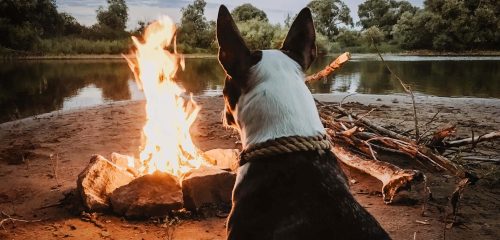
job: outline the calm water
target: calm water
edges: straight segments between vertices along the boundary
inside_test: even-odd
[[[42,61],[13,61],[3,62],[0,66],[0,122],[21,118],[47,112],[101,104],[115,101],[144,98],[142,93],[138,90],[126,63],[120,60],[46,60]],[[450,97],[466,96],[488,98],[500,98],[500,57],[413,57],[387,56],[386,60],[394,72],[398,73],[402,79],[412,84],[415,91],[421,94]],[[402,91],[397,81],[391,78],[389,73],[375,56],[367,55],[355,55],[353,59],[327,80],[314,83],[309,86],[313,93],[347,92],[352,93],[387,94],[401,93]],[[224,75],[217,61],[214,57],[213,59],[186,59],[186,69],[177,76],[180,83],[189,91],[197,95],[217,95],[221,94]],[[327,64],[332,58],[324,58],[317,60],[310,71],[317,71]]]

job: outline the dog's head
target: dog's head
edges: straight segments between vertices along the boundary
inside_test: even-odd
[[[219,45],[219,61],[227,74],[223,92],[225,100],[225,120],[227,124],[232,126],[236,124],[235,115],[236,106],[242,93],[248,92],[254,87],[249,78],[253,77],[250,69],[262,60],[262,51],[258,50],[251,51],[246,45],[237,28],[235,23],[226,7],[222,5],[219,10],[217,22],[217,37]],[[310,10],[305,7],[298,15],[292,25],[286,37],[280,50],[290,58],[300,65],[303,71],[308,69],[316,56],[315,33],[314,27]],[[252,82],[259,82],[264,81],[267,79],[261,79]]]
[[[276,114],[280,111],[288,113],[295,110],[286,109],[287,105],[280,109],[278,105],[286,105],[287,100],[292,104],[288,98],[298,97],[300,100],[302,95],[311,95],[304,83],[304,71],[308,69],[316,56],[315,31],[311,13],[308,8],[304,8],[296,17],[280,49],[276,50],[252,50],[247,47],[238,29],[227,8],[223,4],[219,9],[217,24],[217,37],[219,45],[219,60],[226,73],[225,85],[223,91],[225,106],[223,120],[226,125],[242,130],[244,124],[240,121],[244,110],[251,111],[255,114],[271,115]],[[261,120],[247,112],[246,121],[264,121],[259,124],[266,124],[273,120],[271,116]],[[269,108],[263,111],[264,106],[256,106],[256,99],[267,98],[267,102],[259,101],[265,105],[272,104],[277,105],[275,109]],[[294,108],[304,107],[301,105]],[[285,115],[284,117],[295,117]],[[307,101],[312,100],[312,96]]]

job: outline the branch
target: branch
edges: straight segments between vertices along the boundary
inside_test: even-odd
[[[485,141],[492,140],[500,138],[500,131],[495,131],[487,134],[481,135],[482,136],[468,138],[457,140],[452,141],[448,141],[444,143],[445,147],[452,147],[461,146],[469,144],[474,144]]]
[[[373,38],[371,38],[378,55],[380,58],[382,62],[390,73],[398,80],[400,84],[407,93],[410,94],[412,101],[413,110],[415,127],[415,135],[417,144],[420,140],[420,137],[418,125],[418,121],[416,109],[415,98],[413,93],[409,84],[404,83],[402,79],[392,71],[392,70],[387,64],[381,54],[378,48],[374,42]]]
[[[0,227],[4,228],[4,224],[9,221],[12,222],[19,222],[30,223],[43,221],[41,219],[35,220],[26,220],[14,218],[2,211],[1,214],[4,218],[0,221]]]
[[[425,181],[425,176],[421,171],[406,169],[402,169],[390,163],[376,160],[370,160],[364,159],[357,155],[336,144],[334,144],[331,150],[338,159],[348,166],[357,169],[374,177],[381,181],[383,185],[382,188],[383,199],[386,204],[391,203],[396,194],[401,190],[411,188],[411,186]]]
[[[345,52],[345,53],[341,55],[338,57],[323,69],[320,71],[316,73],[306,77],[306,83],[315,81],[320,80],[330,75],[336,70],[338,69],[351,58],[351,56],[349,52]]]

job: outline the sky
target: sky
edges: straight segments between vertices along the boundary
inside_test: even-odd
[[[215,20],[220,3],[226,5],[230,10],[244,3],[250,3],[260,9],[264,10],[272,23],[283,23],[288,13],[292,16],[297,13],[308,4],[309,0],[214,0],[206,0],[207,4],[205,11],[205,15],[208,20]],[[145,22],[156,19],[161,15],[168,15],[176,22],[180,22],[181,13],[181,9],[194,1],[192,0],[126,0],[129,10],[129,20],[127,25],[129,29],[133,29],[137,26],[137,22],[141,20]],[[96,21],[96,9],[100,6],[106,6],[106,0],[56,0],[59,11],[66,12],[72,15],[81,23],[88,26],[93,25]],[[358,22],[357,10],[358,6],[364,0],[343,0],[349,6],[354,22]],[[409,0],[414,6],[422,7],[424,0]]]

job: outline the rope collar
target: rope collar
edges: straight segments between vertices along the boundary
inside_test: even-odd
[[[292,136],[282,137],[275,139],[269,140],[265,142],[252,145],[248,147],[240,153],[239,158],[239,165],[242,166],[248,162],[252,161],[255,159],[274,156],[282,154],[289,153],[307,151],[328,150],[331,148],[331,144],[326,135],[322,135],[320,136],[307,137],[297,136]]]

